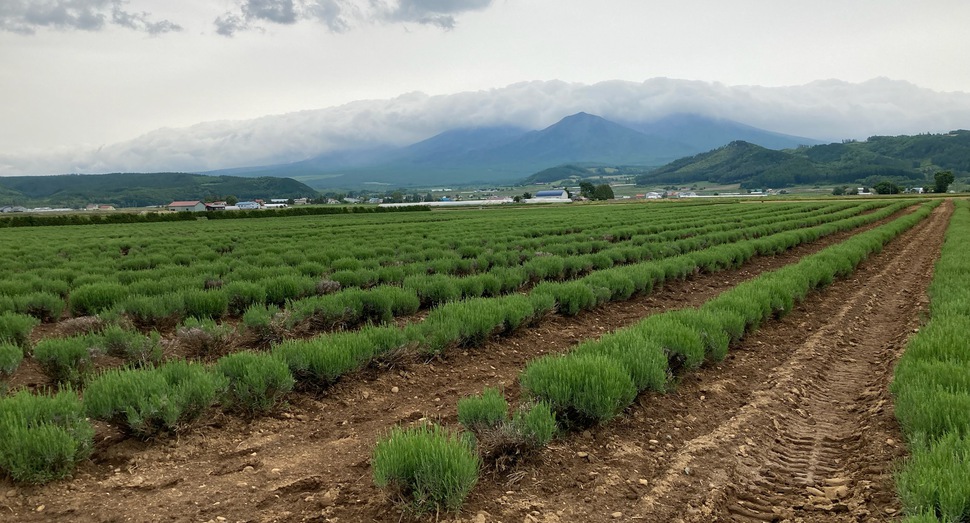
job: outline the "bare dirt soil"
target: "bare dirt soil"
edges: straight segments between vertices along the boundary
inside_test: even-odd
[[[460,514],[425,516],[419,520],[506,521],[879,521],[892,519],[899,508],[893,492],[891,473],[894,460],[904,454],[886,390],[895,361],[927,305],[925,293],[953,206],[945,203],[929,218],[862,265],[852,277],[811,296],[788,316],[748,336],[723,362],[684,376],[672,393],[643,395],[625,414],[610,424],[560,438],[536,458],[507,475],[483,477]],[[98,425],[96,453],[71,480],[33,487],[0,482],[0,521],[395,521],[411,519],[373,486],[369,461],[376,438],[394,425],[428,418],[456,426],[456,400],[488,386],[502,386],[511,400],[518,399],[517,375],[527,362],[544,354],[567,351],[578,342],[630,324],[649,314],[699,304],[738,283],[794,261],[853,234],[842,233],[778,256],[755,258],[739,269],[672,283],[651,294],[572,318],[553,316],[536,327],[431,362],[408,356],[344,379],[319,397],[295,393],[281,414],[249,421],[216,413],[180,438],[147,442],[126,438],[108,426]]]

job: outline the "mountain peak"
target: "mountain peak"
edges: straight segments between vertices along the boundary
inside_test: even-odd
[[[571,120],[575,119],[579,120],[586,119],[594,119],[598,120],[603,118],[599,116],[584,112],[585,111],[581,111],[574,114],[565,117],[561,120]]]

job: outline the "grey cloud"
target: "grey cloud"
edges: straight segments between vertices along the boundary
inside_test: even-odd
[[[336,33],[345,32],[351,28],[351,18],[360,18],[360,11],[355,6],[339,0],[314,0],[307,5],[306,11],[311,18],[327,26],[329,30]]]
[[[492,0],[399,0],[397,6],[385,10],[384,16],[391,21],[414,22],[433,25],[449,30],[454,28],[457,22],[454,15],[470,11],[483,10],[487,8],[492,4]]]
[[[144,31],[150,34],[155,35],[171,32],[181,31],[182,27],[176,23],[166,20],[154,22],[150,20],[150,14],[145,12],[137,13],[131,13],[115,8],[112,13],[112,22],[117,25],[130,29],[140,31]]]
[[[109,23],[115,25],[152,34],[157,34],[182,30],[179,25],[167,20],[151,21],[149,12],[133,13],[124,9],[126,2],[122,0],[4,0],[0,5],[0,30],[29,35],[35,33],[38,28],[46,27],[62,30],[74,30],[97,31],[103,29]]]
[[[239,31],[262,28],[261,23],[287,25],[305,20],[323,23],[331,32],[344,32],[360,24],[410,22],[436,26],[448,30],[453,29],[457,23],[456,15],[471,11],[482,10],[490,6],[494,0],[398,0],[389,2],[380,0],[241,0],[234,9],[215,19],[216,32],[229,37]]]
[[[247,0],[242,8],[247,18],[251,18],[260,20],[264,20],[280,24],[294,24],[297,20],[297,14],[293,0]]]
[[[222,16],[217,17],[214,23],[217,33],[224,36],[231,36],[241,30],[249,29],[250,27],[249,23],[241,16],[236,14],[228,12]]]
[[[262,23],[269,23],[281,25],[290,25],[303,20],[314,20],[326,25],[331,32],[344,32],[352,26],[349,16],[355,16],[359,11],[350,0],[244,0],[238,4],[235,10],[229,11],[215,20],[216,33],[226,36],[231,36],[238,32],[246,30],[262,30]]]
[[[51,151],[13,156],[0,153],[0,174],[50,174],[70,172],[92,173],[122,171],[206,170],[297,161],[325,153],[385,145],[407,145],[449,129],[482,126],[512,125],[539,130],[574,112],[584,111],[619,121],[649,121],[684,112],[729,119],[773,131],[832,141],[848,138],[947,131],[964,127],[970,119],[970,93],[941,93],[900,81],[877,79],[857,84],[830,80],[789,87],[730,86],[717,83],[656,78],[644,82],[610,81],[590,85],[553,81],[524,82],[498,89],[433,96],[413,92],[386,100],[361,101],[331,108],[262,117],[254,120],[210,122],[180,129],[161,129],[131,140],[88,151]]]

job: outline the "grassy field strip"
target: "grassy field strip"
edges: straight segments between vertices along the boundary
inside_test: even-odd
[[[339,326],[345,329],[366,322],[389,322],[395,317],[413,313],[420,307],[424,308],[470,298],[491,297],[509,294],[531,284],[574,279],[588,273],[595,273],[616,266],[630,266],[646,260],[657,260],[707,248],[713,245],[730,244],[741,240],[765,236],[783,231],[856,217],[858,209],[848,209],[836,213],[819,216],[800,215],[787,220],[769,219],[739,224],[731,231],[720,231],[659,244],[624,248],[616,248],[590,255],[572,256],[538,256],[513,269],[502,269],[479,275],[461,277],[439,274],[407,277],[402,280],[403,289],[384,285],[370,290],[350,289],[333,294],[287,301],[286,328],[320,332]],[[878,210],[874,216],[885,217],[905,205],[899,204]]]
[[[747,235],[767,233],[805,215],[823,215],[832,220],[880,205],[869,201],[863,206],[841,204],[812,209],[799,208],[772,218],[766,210],[753,207],[726,210],[729,215],[738,210],[747,212],[734,217],[719,215],[704,227],[639,235],[644,227],[612,228],[614,234],[570,233],[571,238],[548,237],[533,241],[520,237],[493,244],[487,251],[482,245],[453,244],[454,251],[432,241],[425,249],[411,253],[385,247],[349,256],[317,261],[320,252],[285,251],[248,254],[233,241],[211,239],[215,250],[187,253],[183,247],[157,253],[136,249],[129,243],[117,246],[122,255],[112,257],[118,261],[82,266],[68,254],[69,261],[46,269],[42,263],[56,263],[64,257],[52,253],[36,266],[26,266],[38,253],[5,264],[8,271],[21,273],[16,280],[0,280],[0,311],[27,313],[45,321],[57,321],[66,305],[73,316],[105,313],[126,314],[144,329],[179,323],[183,317],[218,318],[241,315],[252,304],[290,307],[303,315],[317,307],[314,295],[328,295],[320,307],[340,307],[342,301],[360,301],[361,288],[380,285],[362,297],[384,294],[395,303],[394,310],[405,315],[416,303],[411,294],[420,298],[419,305],[427,306],[458,298],[508,293],[526,284],[547,279],[568,279],[592,270],[693,250],[711,242],[728,242],[741,226]],[[388,287],[402,285],[409,290],[406,295]],[[351,294],[345,298],[330,296],[333,292]],[[336,315],[336,323],[354,322]],[[649,230],[662,229],[666,226],[654,224]],[[311,303],[300,303],[306,295]]]
[[[560,425],[568,429],[606,422],[630,406],[638,394],[648,390],[666,392],[674,375],[699,367],[706,361],[720,361],[727,353],[730,345],[771,318],[785,314],[809,293],[853,272],[856,266],[891,240],[926,218],[939,202],[926,203],[917,211],[807,257],[796,263],[760,276],[723,293],[696,309],[685,309],[651,316],[634,325],[581,344],[568,354],[545,356],[530,363],[519,377],[525,403],[545,405],[553,411]],[[478,479],[467,474],[470,449],[445,455],[439,451],[433,454],[407,453],[436,445],[447,445],[459,451],[458,438],[420,428],[411,433],[407,445],[401,445],[398,457],[376,452],[374,458],[375,481],[381,486],[391,483],[395,488],[423,492],[417,508],[426,510],[429,504],[451,508],[457,506]],[[385,470],[385,463],[396,463],[403,460],[410,466],[398,468],[408,473],[394,477],[395,484],[376,472]],[[480,438],[488,439],[488,431],[472,425],[467,427]],[[477,401],[480,405],[490,395],[487,390]],[[399,441],[404,437],[399,430],[392,435]],[[385,449],[383,442],[378,442],[378,449]]]
[[[0,401],[0,435],[7,444],[0,454],[0,468],[22,482],[41,482],[70,475],[75,463],[84,459],[91,450],[89,417],[105,420],[136,436],[151,437],[180,431],[218,401],[226,408],[253,416],[273,409],[294,385],[294,376],[304,387],[325,386],[339,376],[403,346],[416,343],[433,352],[453,345],[476,345],[498,330],[510,331],[551,311],[568,294],[547,292],[537,287],[529,296],[517,295],[452,303],[436,309],[425,322],[400,329],[391,327],[366,327],[360,331],[325,336],[312,340],[279,344],[269,353],[239,353],[224,357],[212,367],[175,360],[155,368],[129,368],[109,370],[86,382],[83,403],[68,386],[55,396],[34,396],[24,392]],[[592,278],[580,282],[584,293],[591,293],[599,301],[630,297],[624,289],[645,290],[672,277],[683,278],[697,270],[714,270],[735,265],[757,253],[779,252],[793,245],[880,219],[882,212],[893,212],[891,207],[875,213],[741,242],[740,246],[721,245],[718,257],[701,251],[656,262],[645,263],[642,271],[633,271],[635,265],[610,270],[626,270],[605,280]],[[67,354],[68,368],[76,367],[76,347]],[[46,346],[42,352],[54,354],[51,360],[56,362],[58,351]],[[533,421],[541,425],[541,409],[532,409],[536,417]]]
[[[857,216],[855,208],[845,209],[835,214],[851,216],[831,223],[830,216],[809,216],[748,230],[721,233],[723,242],[769,231],[820,222],[821,225],[708,248],[685,255],[598,271],[573,282],[539,284],[527,298],[518,294],[474,300],[453,301],[433,310],[422,328],[409,327],[404,338],[430,352],[439,352],[452,345],[474,345],[497,330],[510,331],[555,308],[563,314],[572,315],[607,301],[627,299],[635,292],[649,292],[655,284],[673,278],[681,278],[700,270],[710,272],[737,265],[754,255],[780,252],[796,244],[883,218],[908,203],[900,202],[868,214]],[[293,303],[288,315],[263,307],[252,307],[243,315],[243,324],[257,346],[281,339],[285,330],[297,328],[302,332],[352,327],[367,322],[388,322],[396,316],[416,312],[420,300],[408,290],[396,287],[383,287],[367,291],[358,289]],[[137,365],[159,361],[162,355],[157,333],[145,338],[114,325],[91,325],[103,331],[102,335],[42,340],[32,354],[54,380],[80,385],[86,371],[93,367],[93,353],[106,353]],[[188,318],[178,330],[178,339],[197,357],[205,357],[228,339],[232,330],[211,320]],[[385,344],[402,337],[386,335],[383,330],[365,329],[360,340],[346,332],[318,340],[312,345],[373,346],[372,350],[353,350],[353,354],[364,353],[366,360],[391,348]],[[23,344],[37,320],[25,316],[0,314],[0,339],[18,340],[29,353],[30,347]],[[344,356],[340,365],[328,361],[315,380],[305,366],[311,363],[292,360],[294,372],[312,382],[330,383],[358,359]],[[184,296],[196,300],[195,309],[208,307],[210,293],[198,290]],[[144,307],[151,308],[150,297],[136,297],[128,304],[147,302]],[[128,317],[140,325],[146,314],[129,313]],[[300,342],[287,346],[287,351],[307,351]],[[12,372],[20,361],[8,360],[6,367]],[[369,341],[375,335],[386,341],[379,343]],[[704,246],[704,240],[697,240],[691,247]]]
[[[425,352],[439,353],[453,346],[475,346],[495,333],[508,333],[555,310],[567,316],[591,309],[607,301],[625,300],[635,293],[649,293],[654,286],[670,279],[682,279],[697,271],[711,272],[737,266],[757,254],[772,254],[837,231],[849,229],[881,219],[908,203],[901,202],[869,214],[859,215],[828,223],[821,217],[801,218],[810,222],[823,221],[821,225],[718,246],[670,258],[598,271],[573,282],[540,284],[527,296],[521,294],[456,301],[435,308],[424,321],[407,325],[403,330],[392,327],[366,327],[359,331],[342,332],[307,340],[289,340],[274,351],[285,359],[301,385],[312,387],[326,386],[344,374],[402,346],[417,345]],[[93,352],[108,353],[136,365],[157,362],[161,356],[157,334],[146,339],[115,326],[107,326],[102,333],[81,337],[42,340],[32,354],[54,380],[80,386],[93,363]],[[341,317],[346,325],[353,314],[355,320],[387,321],[409,297],[403,289],[395,288],[392,293],[368,294],[363,291],[349,295],[354,301],[320,299],[309,320],[325,326],[333,326]],[[196,322],[180,329],[180,340],[198,345],[199,356],[205,354],[209,345],[217,345],[229,335],[225,326]],[[259,338],[271,341],[282,326],[274,326],[276,316],[270,309],[254,308],[244,316],[244,324]],[[0,338],[25,339],[35,322],[30,317],[0,314]],[[410,296],[412,311],[416,299]]]
[[[602,223],[557,229],[564,234],[529,238],[550,231],[542,229],[517,236],[496,236],[495,223],[483,220],[492,232],[470,233],[458,243],[445,237],[433,239],[417,230],[395,230],[373,239],[384,244],[393,237],[395,247],[360,248],[359,237],[345,239],[348,248],[335,251],[329,246],[321,248],[316,238],[281,234],[274,242],[293,241],[311,247],[305,251],[261,245],[260,241],[245,242],[245,236],[228,235],[192,238],[194,231],[173,235],[177,238],[190,237],[172,246],[172,238],[160,238],[150,243],[112,240],[98,242],[96,264],[91,252],[77,253],[83,238],[71,238],[72,247],[52,247],[65,242],[37,237],[30,243],[17,242],[15,237],[6,238],[11,252],[25,251],[0,262],[5,273],[19,275],[14,279],[0,279],[0,309],[32,314],[45,321],[56,321],[67,304],[73,316],[100,313],[113,308],[131,316],[146,327],[181,316],[214,317],[239,316],[251,303],[281,306],[303,296],[329,293],[339,288],[406,283],[428,302],[456,294],[507,292],[530,280],[548,277],[565,277],[585,270],[662,255],[666,250],[648,244],[680,239],[685,248],[702,239],[683,239],[702,230],[722,231],[738,220],[752,223],[770,223],[767,209],[751,206],[717,207],[718,217],[709,218],[706,228],[677,232],[654,220],[660,216],[674,215],[678,227],[684,227],[685,212],[648,214],[653,225],[602,221],[604,216],[594,216]],[[842,203],[825,206],[792,207],[792,219],[802,214],[824,214],[842,209],[867,210],[878,203],[866,202],[863,206]],[[445,276],[473,274],[469,279],[449,279]],[[628,220],[637,215],[626,213]]]
[[[731,343],[740,340],[746,332],[777,316],[785,314],[811,291],[829,285],[834,279],[850,275],[857,265],[888,242],[926,217],[938,203],[925,203],[918,211],[872,230],[857,235],[793,264],[743,283],[711,300],[699,308],[674,311],[648,317],[636,325],[581,344],[568,355],[545,357],[530,364],[522,374],[522,388],[534,396],[551,402],[567,423],[581,424],[606,421],[627,407],[638,393],[647,390],[664,391],[674,373],[698,367],[706,360],[720,361],[725,356]],[[592,379],[593,374],[608,375],[611,379]]]
[[[553,283],[536,286],[528,295],[513,295],[494,298],[479,298],[448,303],[434,309],[423,322],[409,324],[402,329],[390,327],[365,327],[359,331],[328,334],[305,340],[287,340],[274,348],[288,364],[299,382],[316,387],[328,385],[344,374],[365,366],[373,359],[397,350],[404,345],[417,345],[421,351],[436,354],[454,347],[478,346],[494,334],[507,334],[555,310],[562,314],[572,315],[610,301],[626,300],[636,293],[647,293],[665,281],[685,278],[697,271],[712,272],[738,266],[755,255],[779,253],[796,245],[844,230],[849,230],[882,218],[898,209],[887,208],[878,212],[811,227],[715,247],[666,259],[603,270],[570,283]]]
[[[896,416],[906,437],[911,456],[897,473],[897,489],[908,517],[903,521],[910,523],[957,523],[970,521],[970,349],[970,256],[970,204],[965,200],[959,200],[951,221],[929,291],[931,316],[929,322],[913,336],[897,366],[891,388],[894,398]]]

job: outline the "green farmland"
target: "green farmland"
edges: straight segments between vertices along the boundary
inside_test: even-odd
[[[680,202],[483,209],[7,228],[0,231],[0,383],[5,396],[0,402],[0,478],[16,496],[29,496],[59,514],[69,514],[79,497],[60,496],[71,484],[109,497],[116,453],[144,462],[178,454],[180,466],[202,470],[213,460],[207,444],[229,457],[254,431],[296,438],[299,448],[280,447],[273,467],[255,450],[246,465],[177,480],[204,490],[212,483],[241,504],[227,514],[243,521],[248,510],[284,520],[284,506],[268,500],[246,509],[243,471],[317,485],[309,497],[328,495],[325,515],[355,519],[434,518],[439,511],[479,510],[517,515],[517,507],[491,505],[494,477],[520,470],[557,475],[555,451],[563,445],[589,457],[584,435],[606,433],[653,414],[640,403],[692,388],[691,380],[714,380],[723,366],[744,364],[746,347],[833,292],[847,293],[846,304],[868,284],[869,259],[891,256],[903,245],[917,253],[913,238],[944,228],[950,211],[965,217],[967,205],[934,200],[879,199],[757,203]],[[333,455],[331,479],[282,464],[321,445],[320,452],[349,438],[322,428],[354,426],[354,419],[371,428],[354,433],[348,459],[368,462],[356,475],[373,476],[366,486],[341,480],[357,470]],[[970,506],[926,495],[914,502],[916,487],[904,486],[903,511],[932,522],[935,513],[944,521]],[[934,459],[928,437],[963,446],[963,428],[924,429],[904,420],[922,460]],[[837,326],[833,317],[808,315],[786,340]],[[893,390],[909,399],[922,390],[908,385],[917,369],[904,371]],[[145,491],[130,499],[165,514],[165,501]],[[141,481],[164,481],[169,473],[146,464]],[[653,514],[643,505],[627,506],[617,499],[615,512]],[[926,465],[916,462],[900,480],[909,486]],[[552,349],[542,344],[567,332],[576,340]],[[361,502],[342,502],[340,491],[358,488]],[[311,419],[318,424],[318,437],[294,427]],[[423,375],[431,397],[414,390],[416,375]],[[659,311],[637,317],[629,310],[647,304]],[[569,515],[586,517],[583,508],[566,503]],[[348,422],[334,413],[346,408],[355,413]],[[653,435],[629,444],[653,447]],[[433,388],[454,373],[453,387]],[[493,353],[523,358],[507,364]],[[920,255],[930,262],[937,254],[927,247]],[[913,308],[898,324],[918,319]],[[934,283],[934,306],[944,291]]]

